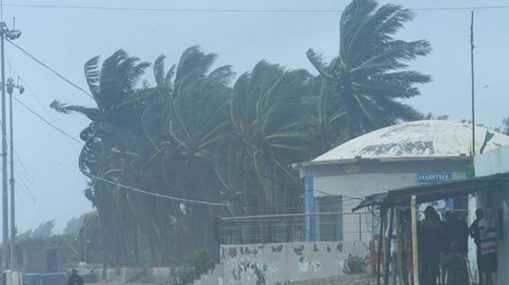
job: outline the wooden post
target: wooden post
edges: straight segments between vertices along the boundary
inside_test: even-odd
[[[419,269],[418,248],[417,223],[417,215],[416,200],[416,196],[412,194],[411,199],[411,207],[412,229],[412,239],[413,257],[414,285],[420,285],[419,280]]]
[[[403,250],[402,240],[401,236],[400,217],[399,209],[397,207],[396,209],[396,218],[395,216],[396,224],[396,232],[397,252],[397,274],[398,284],[404,284],[403,279],[403,272],[402,268],[403,262],[402,258],[404,258],[402,254]]]
[[[390,217],[388,225],[388,233],[386,249],[385,254],[385,268],[384,285],[388,285],[389,277],[389,268],[391,252],[390,248],[391,246],[391,240],[393,228],[394,216],[394,205],[391,209]]]
[[[385,210],[382,206],[380,209],[380,231],[378,245],[378,249],[377,268],[377,285],[381,285],[380,282],[381,272],[382,254],[383,234],[384,224],[385,214]]]
[[[358,216],[359,220],[359,241],[362,241],[362,224],[361,215],[359,212]]]

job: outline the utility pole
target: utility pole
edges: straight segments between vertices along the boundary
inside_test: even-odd
[[[16,235],[17,233],[15,219],[15,184],[14,161],[14,150],[13,127],[13,96],[13,92],[15,88],[18,89],[19,93],[23,95],[24,87],[18,84],[15,84],[13,78],[8,78],[6,84],[7,93],[9,93],[9,104],[10,126],[10,181],[10,201],[11,227],[10,250],[10,269],[14,271],[17,269],[16,246]]]
[[[471,35],[470,33],[471,55],[471,101],[472,107],[471,105],[472,111],[472,160],[473,160],[476,154],[475,133],[475,96],[474,67],[474,11],[471,11],[471,24],[470,29]]]
[[[2,185],[2,211],[3,215],[2,219],[3,223],[3,240],[2,247],[3,251],[2,256],[2,270],[5,270],[9,268],[9,247],[7,246],[9,238],[8,200],[7,165],[7,148],[6,115],[6,101],[5,62],[4,58],[5,52],[4,44],[5,40],[13,40],[19,38],[22,32],[15,30],[9,30],[5,22],[1,21],[0,24],[0,47],[1,49],[0,54],[1,76],[1,94],[2,100],[1,104],[2,112]]]

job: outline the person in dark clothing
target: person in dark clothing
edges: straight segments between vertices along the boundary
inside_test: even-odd
[[[438,214],[432,206],[428,206],[424,211],[425,217],[421,222],[419,226],[418,236],[419,244],[419,260],[421,271],[421,284],[426,285],[436,285],[439,274],[440,253],[442,249],[442,245],[444,237],[443,233],[444,229],[443,225]]]
[[[468,231],[471,238],[474,239],[474,243],[476,244],[477,261],[477,265],[479,277],[479,284],[482,285],[481,268],[481,240],[479,227],[479,223],[484,217],[484,213],[482,209],[477,209],[475,213],[476,214],[476,218],[470,226]]]
[[[449,243],[448,247],[455,240],[458,246],[459,253],[466,255],[468,251],[468,240],[469,230],[467,224],[458,218],[455,214],[451,212],[447,212],[445,215]]]
[[[453,241],[450,246],[450,250],[448,254],[444,258],[442,264],[447,276],[447,281],[443,284],[450,285],[467,285],[471,283],[469,283],[468,270],[465,257],[461,252],[457,242]]]
[[[77,270],[76,269],[72,269],[71,275],[68,280],[67,283],[67,285],[84,285],[84,281],[82,277],[81,276],[77,274]]]

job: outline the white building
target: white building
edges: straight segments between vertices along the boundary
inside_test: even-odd
[[[294,167],[299,169],[300,176],[305,179],[306,191],[306,213],[333,212],[348,212],[360,202],[355,198],[360,198],[373,194],[410,186],[465,178],[468,167],[471,163],[472,143],[472,125],[450,121],[424,120],[396,125],[377,130],[351,140],[331,150],[309,162],[295,164]],[[338,216],[307,216],[307,240],[341,240],[346,241],[371,239],[373,230],[369,223],[361,223],[362,228],[359,229],[359,216],[346,214]],[[495,132],[493,138],[485,145],[484,151],[492,150],[509,143],[509,137]],[[466,195],[446,201],[448,207],[467,209],[468,203]],[[475,150],[479,153],[484,141],[487,130],[481,127],[476,127]]]
[[[509,230],[508,226],[509,212],[509,183],[506,183],[493,189],[484,189],[488,191],[476,193],[475,199],[469,199],[469,207],[471,215],[471,220],[475,219],[474,210],[479,208],[492,207],[497,223],[498,231],[498,261],[497,284],[509,284],[509,257]],[[475,157],[475,176],[481,178],[499,174],[509,174],[509,145],[484,153]],[[475,251],[471,250],[469,256],[469,260],[475,261]],[[476,247],[471,240],[470,248]],[[472,271],[477,271],[474,265]]]

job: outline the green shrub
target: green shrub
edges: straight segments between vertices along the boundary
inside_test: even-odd
[[[366,268],[364,259],[363,258],[356,255],[354,256],[350,254],[349,255],[343,265],[343,273],[347,274],[351,274],[364,273]]]
[[[171,284],[174,285],[184,285],[192,283],[195,278],[196,273],[195,268],[191,266],[182,265],[178,267],[177,267],[174,272],[172,276]]]
[[[212,257],[208,251],[208,250],[203,249],[194,252],[187,256],[184,262],[184,264],[191,266],[195,268],[196,277],[198,277],[202,274],[206,273],[210,270],[214,268],[215,263]]]
[[[194,252],[187,256],[181,265],[176,268],[173,273],[171,283],[173,285],[184,285],[192,283],[194,279],[199,278],[199,276],[208,272],[214,268],[214,261],[210,254],[207,250],[203,249]]]

